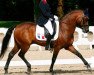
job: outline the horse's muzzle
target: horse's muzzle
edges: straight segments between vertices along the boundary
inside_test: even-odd
[[[88,33],[89,32],[89,28],[82,28],[82,30],[84,33]]]

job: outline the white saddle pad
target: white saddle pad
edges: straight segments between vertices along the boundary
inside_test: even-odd
[[[41,40],[46,41],[46,39],[44,33],[44,28],[39,26],[38,24],[36,27],[36,36],[37,40]],[[59,28],[59,24],[58,20],[54,21],[56,22],[56,33],[53,39],[51,40],[56,40],[58,38]]]

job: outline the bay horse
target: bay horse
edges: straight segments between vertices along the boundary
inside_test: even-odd
[[[74,38],[74,34],[76,27],[78,27],[82,28],[82,31],[86,33],[89,31],[88,18],[89,20],[88,16],[85,15],[83,10],[75,10],[70,12],[60,19],[59,20],[59,35],[57,39],[51,42],[52,45],[53,43],[53,50],[52,63],[51,63],[49,71],[51,72],[53,71],[53,67],[56,60],[58,54],[61,49],[63,48],[71,52],[80,58],[86,66],[88,68],[90,68],[90,65],[88,63],[81,54],[82,53],[80,53],[74,48],[73,44]],[[26,64],[27,66],[27,71],[30,72],[31,70],[31,64],[26,60],[25,55],[25,54],[28,50],[31,44],[37,44],[43,46],[47,45],[46,44],[46,41],[41,41],[36,39],[36,23],[30,22],[23,22],[25,23],[21,23],[18,25],[10,27],[6,33],[5,37],[3,39],[1,50],[0,58],[2,58],[7,50],[8,45],[11,35],[14,29],[14,38],[15,44],[13,48],[10,52],[8,56],[8,57],[5,67],[4,66],[5,73],[8,73],[8,68],[11,60],[15,54],[19,51],[20,51],[18,55]]]

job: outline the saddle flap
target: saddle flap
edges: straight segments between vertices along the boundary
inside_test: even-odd
[[[44,33],[44,28],[39,26],[38,24],[36,27],[36,39],[39,40],[46,41],[45,32]],[[56,33],[53,39],[51,40],[56,40],[58,38],[59,28],[59,22],[58,21],[54,21],[56,22]]]

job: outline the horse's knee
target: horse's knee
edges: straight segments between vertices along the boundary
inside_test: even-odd
[[[23,52],[19,52],[18,56],[20,57],[24,57],[24,53]]]
[[[17,55],[20,57],[22,57],[22,54],[20,53]]]
[[[10,58],[11,57],[12,58],[15,54],[12,52],[10,52],[8,57]]]

